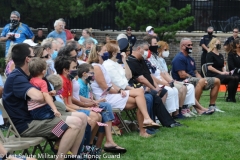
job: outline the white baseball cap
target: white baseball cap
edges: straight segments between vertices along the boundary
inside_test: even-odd
[[[154,28],[152,26],[148,26],[147,28],[146,26],[146,32],[150,31],[150,30]]]
[[[22,42],[28,44],[31,46],[36,46],[38,44],[36,43],[35,43],[31,40],[33,39],[27,39]]]

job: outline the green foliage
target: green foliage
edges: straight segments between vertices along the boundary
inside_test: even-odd
[[[16,10],[20,12],[22,18],[23,15],[24,19],[24,23],[29,24],[40,23],[42,24],[51,23],[52,26],[52,21],[62,17],[63,18],[75,18],[79,16],[83,16],[91,14],[94,10],[98,9],[104,9],[108,3],[108,2],[95,3],[88,5],[87,0],[10,0],[12,1],[7,0],[3,0],[0,4],[6,4],[0,6],[1,13],[1,15],[4,8],[4,15],[3,15],[6,20],[8,20],[11,12],[12,10]]]
[[[175,37],[176,31],[181,30],[185,30],[193,24],[194,18],[193,16],[189,16],[191,12],[191,6],[187,5],[185,8],[177,9],[173,7],[170,7],[170,0],[158,0],[160,1],[152,0],[128,0],[126,1],[116,2],[116,7],[121,14],[121,16],[117,16],[115,19],[116,24],[120,27],[132,26],[132,28],[144,30],[145,32],[145,28],[150,25],[154,27],[154,31],[158,33],[159,39],[167,41]]]

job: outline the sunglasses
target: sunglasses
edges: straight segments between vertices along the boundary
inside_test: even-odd
[[[26,57],[33,58],[37,56],[33,55],[35,56],[29,55]]]
[[[41,58],[45,58],[48,59],[49,58],[49,54],[46,55],[41,57]]]
[[[88,72],[89,74],[94,75],[94,72]]]
[[[131,29],[127,29],[127,31],[131,31]]]
[[[234,33],[238,33],[238,31],[233,31]]]

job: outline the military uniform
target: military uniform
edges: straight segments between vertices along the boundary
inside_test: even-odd
[[[240,37],[238,35],[234,40],[234,37],[232,36],[230,37],[228,37],[225,42],[224,45],[224,46],[228,45],[234,41],[236,39]]]

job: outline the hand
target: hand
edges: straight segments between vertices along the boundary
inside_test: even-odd
[[[122,59],[123,60],[127,59],[126,58],[126,53],[124,52],[121,53]]]
[[[90,107],[97,106],[97,104],[93,101],[85,103],[84,102],[84,107]]]
[[[104,98],[102,98],[96,101],[98,103],[102,102],[106,102],[106,99]]]
[[[122,92],[120,92],[122,97],[126,97],[127,93],[123,90],[120,91]]]
[[[52,96],[56,96],[56,90],[53,90],[48,93]]]
[[[145,87],[145,92],[150,92],[150,88],[149,87]]]
[[[61,113],[57,110],[53,110],[55,116],[59,118],[61,115]]]

